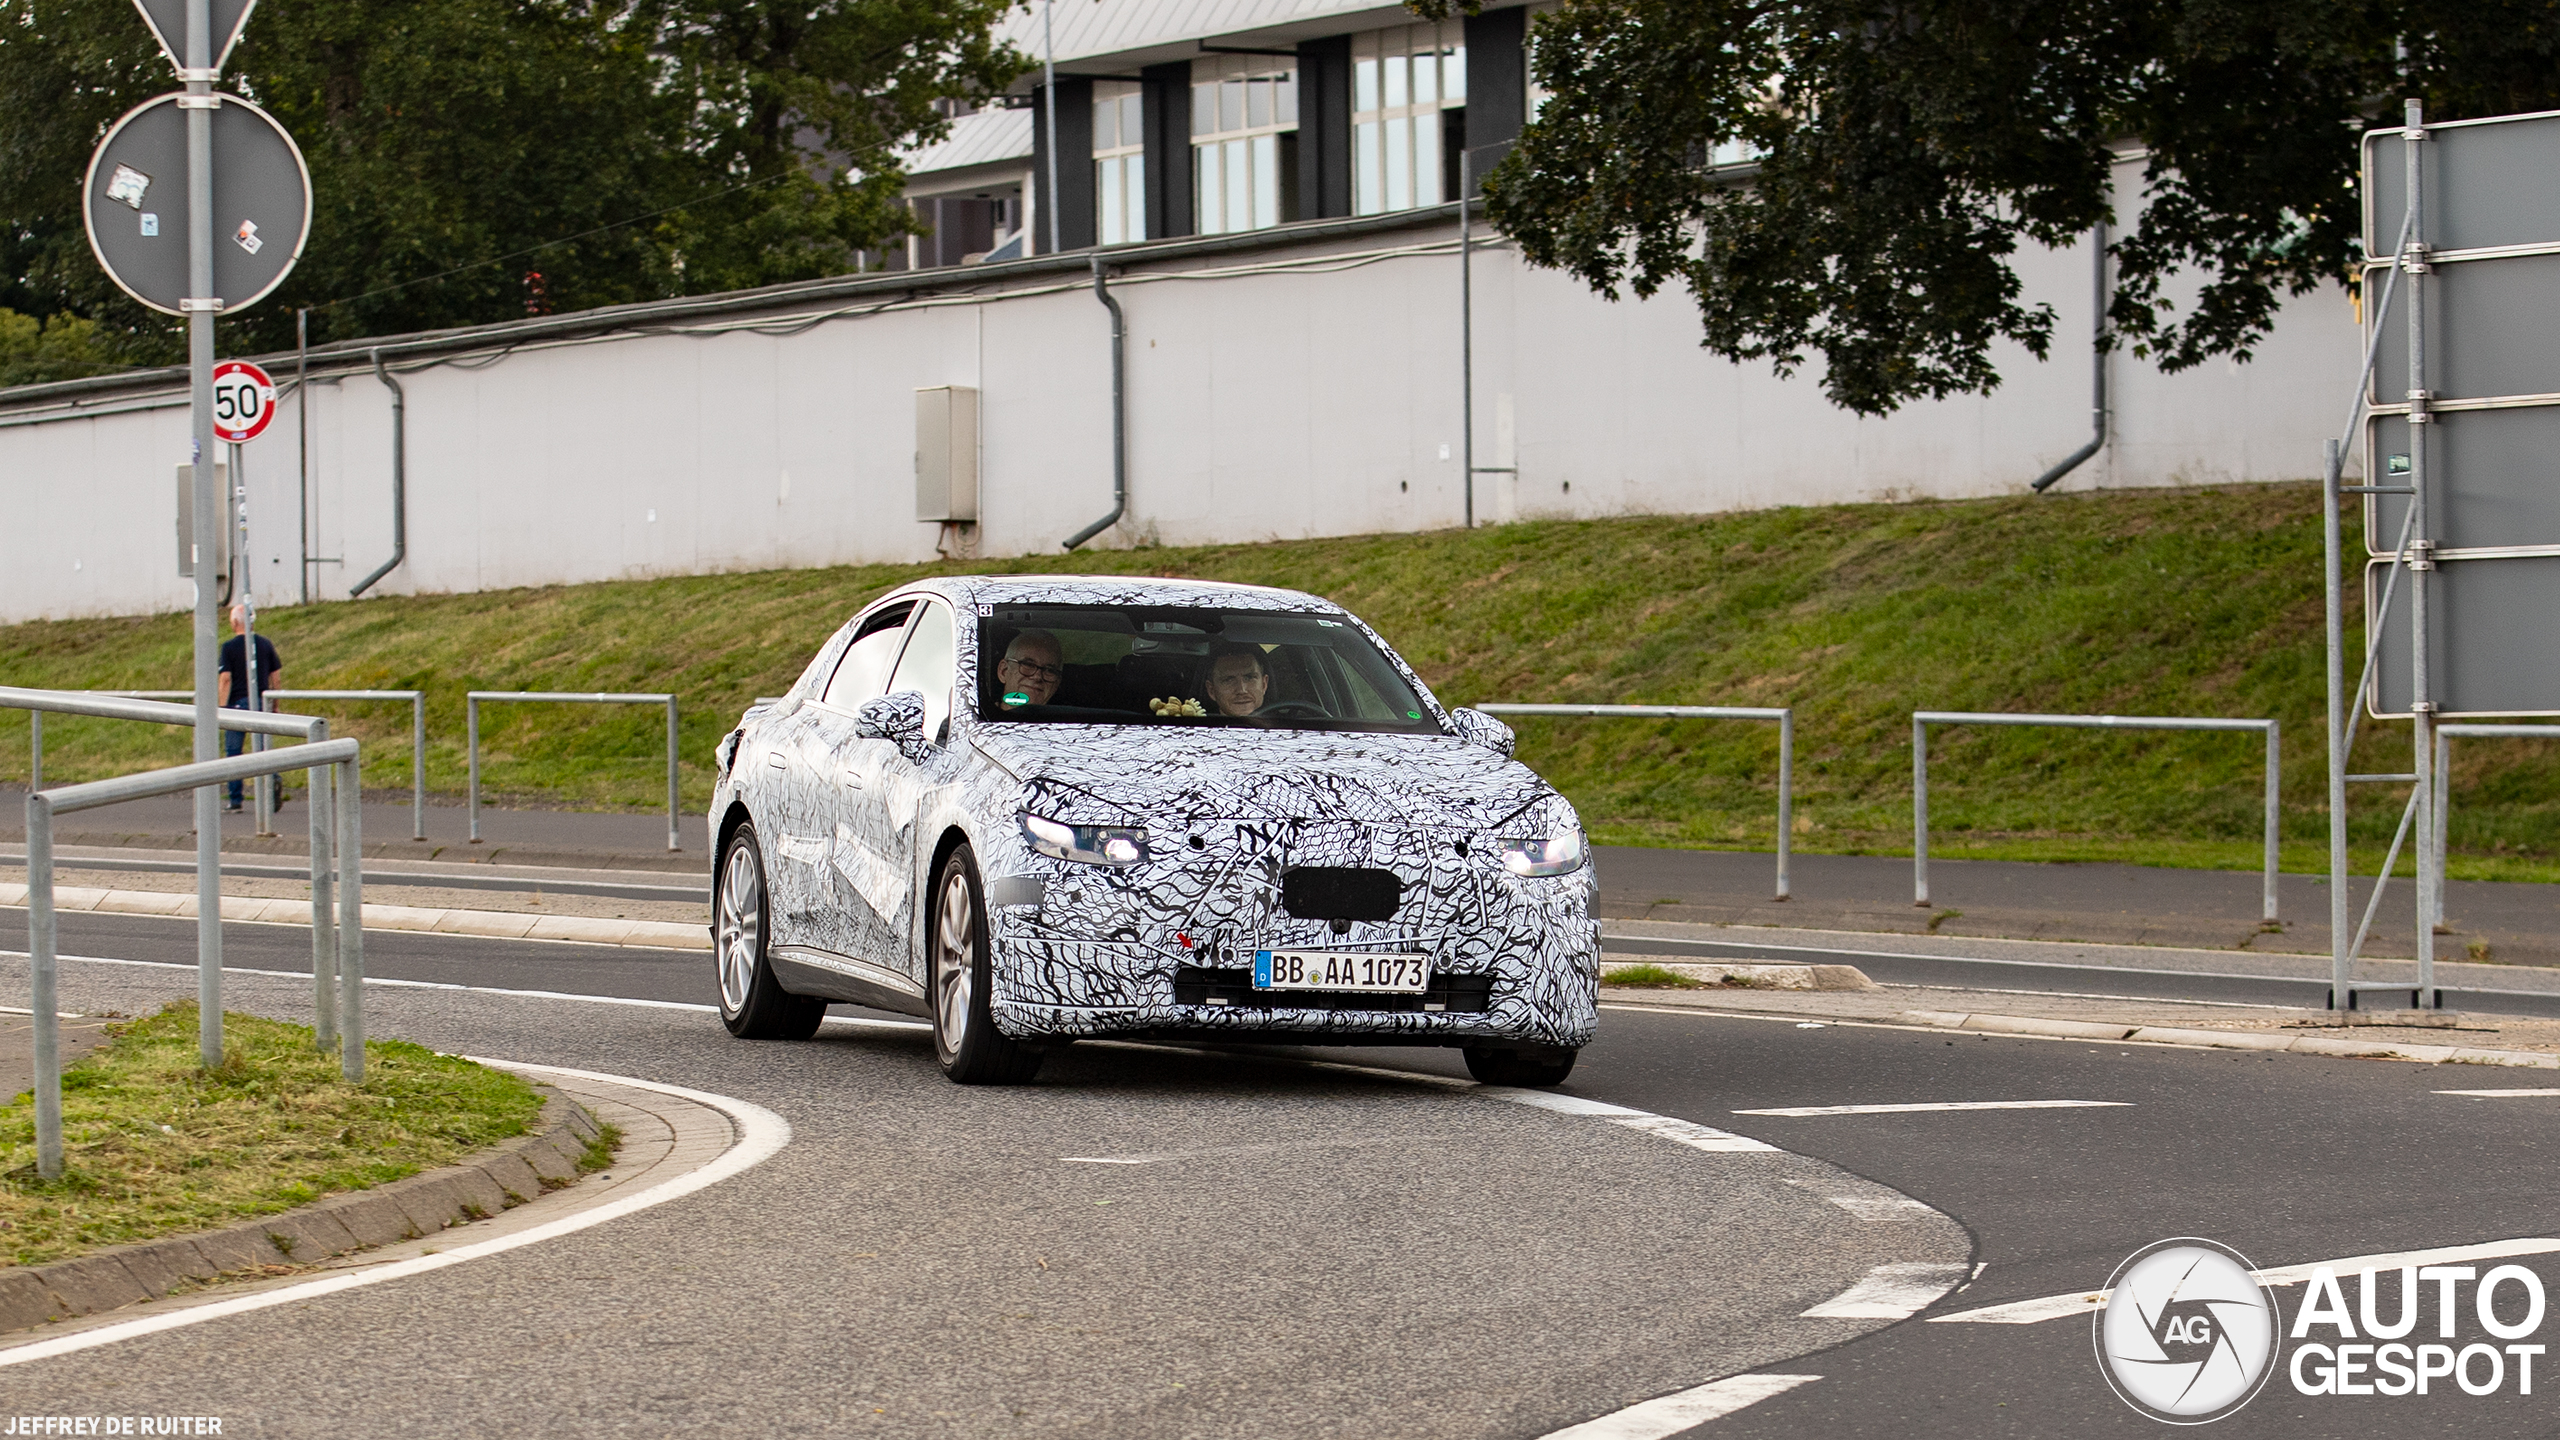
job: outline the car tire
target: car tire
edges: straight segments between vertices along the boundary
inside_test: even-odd
[[[751,825],[742,825],[731,835],[715,878],[713,936],[721,1018],[731,1035],[746,1039],[806,1040],[816,1033],[829,1003],[822,998],[796,995],[784,989],[773,971],[767,951],[770,936],[768,888],[759,844]]]
[[[971,850],[965,843],[948,856],[937,873],[928,925],[930,955],[928,996],[937,1058],[948,1079],[961,1084],[1017,1084],[1029,1082],[1041,1066],[1042,1052],[1001,1035],[993,1022],[990,1005],[990,953],[983,890]]]
[[[1481,1084],[1519,1087],[1551,1087],[1563,1083],[1573,1069],[1579,1053],[1578,1048],[1546,1047],[1531,1049],[1500,1049],[1472,1044],[1461,1049],[1468,1072]]]

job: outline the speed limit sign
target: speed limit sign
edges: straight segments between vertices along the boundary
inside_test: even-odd
[[[270,424],[275,408],[276,388],[271,378],[260,367],[240,360],[217,363],[211,376],[215,438],[226,443],[240,443],[256,438]]]

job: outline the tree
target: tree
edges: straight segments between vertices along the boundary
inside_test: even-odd
[[[946,129],[938,102],[1001,90],[1028,62],[991,37],[1010,0],[822,0],[790,6],[735,0],[301,0],[257,9],[234,56],[224,84],[270,109],[294,136],[313,172],[312,238],[293,276],[259,308],[222,322],[221,346],[234,352],[290,348],[296,308],[310,305],[314,341],[445,327],[833,274],[906,231],[897,153]],[[119,113],[176,85],[127,0],[0,0],[0,252],[0,306],[95,320],[95,345],[112,361],[165,364],[183,352],[174,324],[125,298],[94,264],[82,228],[79,186],[91,148]]]
[[[2248,359],[2284,299],[2349,276],[2358,257],[2357,130],[2398,123],[2400,96],[2422,96],[2432,120],[2560,107],[2560,0],[1571,0],[1534,24],[1532,72],[1547,98],[1512,152],[1486,176],[1487,213],[1533,263],[1568,271],[1608,298],[1686,286],[1701,315],[1705,349],[1792,373],[1818,351],[1828,398],[1857,414],[1884,414],[1911,400],[1994,390],[1993,342],[2007,339],[2046,357],[2057,318],[2051,306],[2025,303],[2011,259],[2021,243],[2069,245],[2125,202],[2139,217],[2114,240],[2110,339],[2174,372],[2221,354]],[[2112,154],[2144,153],[2142,192],[2110,199]],[[1435,18],[1474,0],[1411,0],[1413,11]]]

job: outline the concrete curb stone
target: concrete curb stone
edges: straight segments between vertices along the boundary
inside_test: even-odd
[[[1906,1023],[1979,1032],[2291,1053],[2346,1058],[2400,1059],[2424,1063],[2450,1063],[2560,1070],[2560,1057],[2536,1052],[2332,1039],[2321,1037],[2110,1024],[2001,1015],[1911,1009],[1901,1015]]]
[[[392,1244],[488,1216],[577,1178],[577,1162],[600,1131],[581,1105],[547,1086],[536,1086],[547,1098],[535,1132],[501,1142],[460,1163],[276,1215],[264,1216],[196,1236],[181,1236],[121,1246],[45,1266],[0,1268],[0,1332],[109,1310],[170,1293],[181,1285],[215,1281],[227,1275],[311,1264],[360,1249]]]

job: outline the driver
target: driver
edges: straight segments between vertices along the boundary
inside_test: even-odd
[[[1054,634],[1044,629],[1027,629],[1013,637],[997,667],[1001,706],[1006,709],[1045,705],[1054,696],[1063,678],[1062,647]]]
[[[1258,646],[1237,642],[1223,642],[1210,649],[1203,670],[1203,687],[1215,713],[1232,717],[1251,717],[1263,708],[1269,687],[1270,674],[1266,657]]]

